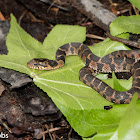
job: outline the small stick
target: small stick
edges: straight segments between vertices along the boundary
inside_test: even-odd
[[[86,37],[91,38],[100,39],[101,40],[105,40],[105,38],[95,35],[90,34],[86,34]]]
[[[68,11],[70,10],[66,8],[61,6],[54,2],[52,2],[49,0],[41,0],[39,1],[43,2],[47,4],[50,4],[51,8],[53,6],[58,8],[64,11]]]
[[[19,26],[20,24],[20,23],[23,18],[28,11],[29,10],[25,10],[20,17],[18,21]]]
[[[136,15],[139,15],[139,13],[135,6],[132,4],[132,6]]]
[[[12,133],[11,129],[9,128],[5,122],[4,123],[2,119],[0,119],[0,123],[7,129],[9,133]]]
[[[43,139],[44,140],[45,140],[45,135],[44,130],[44,126],[43,124],[42,129],[43,135],[42,133],[43,137],[42,135]]]
[[[68,140],[71,140],[70,135],[71,137],[72,129],[73,128],[71,128],[68,134]]]
[[[44,133],[48,133],[50,137],[51,140],[53,140],[51,133],[50,133],[48,125],[46,124],[45,126],[47,130],[47,131],[42,132]]]
[[[117,41],[123,43],[127,45],[133,46],[137,48],[140,48],[140,44],[139,43],[135,41],[131,41],[126,39],[124,39],[117,37],[111,35],[110,32],[107,32],[107,36],[112,40]]]

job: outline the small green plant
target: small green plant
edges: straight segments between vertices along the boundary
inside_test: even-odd
[[[128,138],[133,139],[140,139],[140,125],[139,127],[140,121],[140,101],[138,101],[136,105],[137,96],[136,95],[130,105],[116,105],[108,101],[101,96],[95,91],[81,82],[78,77],[79,71],[84,65],[84,64],[78,56],[72,56],[66,57],[66,64],[62,68],[55,70],[50,71],[46,71],[34,70],[27,67],[27,62],[34,58],[44,58],[55,59],[55,53],[58,48],[64,44],[71,42],[81,42],[85,41],[86,35],[86,31],[85,27],[76,26],[60,25],[56,25],[48,35],[42,44],[33,38],[22,29],[17,23],[15,17],[11,14],[11,26],[6,42],[8,50],[8,55],[0,55],[0,66],[18,71],[30,75],[33,79],[34,83],[43,90],[51,97],[53,101],[65,116],[71,125],[75,130],[78,134],[82,136],[84,140],[117,139],[115,140]],[[128,17],[118,17],[115,21],[111,23],[110,28],[111,34],[117,36],[127,39],[129,39],[129,33],[140,34],[140,16],[132,16]],[[100,43],[99,43],[92,47],[90,47],[93,53],[101,57],[107,54],[117,50],[126,50],[130,48],[121,43],[111,40],[108,38]],[[98,77],[115,89],[122,89],[121,85],[127,90],[131,87],[132,83],[132,77],[128,80],[117,80],[115,76],[111,79],[107,79],[107,74],[99,74]],[[113,105],[113,108],[110,110],[104,110],[104,106],[108,105]],[[127,116],[131,116],[130,118]]]

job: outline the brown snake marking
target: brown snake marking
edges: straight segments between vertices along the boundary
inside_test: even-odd
[[[79,78],[81,81],[95,90],[107,100],[117,104],[125,104],[130,102],[132,98],[134,93],[137,92],[140,100],[140,61],[139,63],[140,55],[140,51],[138,50],[121,50],[113,52],[103,57],[99,57],[93,54],[89,48],[85,45],[80,43],[70,43],[62,46],[57,50],[56,55],[56,60],[40,59],[33,59],[27,63],[28,67],[32,68],[33,69],[48,70],[55,69],[59,68],[63,66],[65,62],[65,57],[71,55],[79,55],[83,61],[86,65],[86,66],[81,69],[79,73]],[[117,91],[113,89],[105,83],[99,79],[94,76],[98,73],[97,72],[109,73],[110,72],[130,72],[132,73],[133,81],[131,89],[127,91],[121,92],[122,91]]]

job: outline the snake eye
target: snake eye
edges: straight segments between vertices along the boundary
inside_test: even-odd
[[[34,66],[38,66],[37,62],[36,64],[35,62]]]

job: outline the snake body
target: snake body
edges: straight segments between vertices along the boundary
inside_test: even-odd
[[[133,94],[137,92],[138,94],[139,100],[140,98],[140,61],[139,63],[140,55],[140,51],[138,50],[121,50],[113,52],[103,57],[99,57],[92,53],[88,46],[84,44],[80,43],[70,43],[62,46],[56,51],[56,60],[51,60],[42,58],[37,59],[37,58],[31,60],[27,63],[28,67],[32,68],[33,69],[46,70],[57,69],[61,67],[65,64],[65,57],[71,55],[79,55],[85,64],[86,66],[81,69],[79,73],[79,78],[81,81],[95,90],[107,100],[117,104],[126,104],[130,102],[133,96]],[[126,91],[117,91],[113,89],[101,80],[94,76],[98,73],[97,72],[109,73],[116,72],[129,72],[132,74],[133,80],[132,86],[130,90]]]

